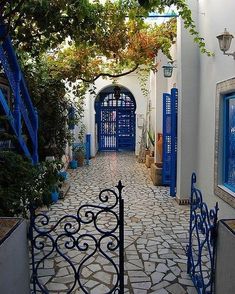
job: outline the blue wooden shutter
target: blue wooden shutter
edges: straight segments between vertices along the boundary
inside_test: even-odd
[[[171,115],[171,95],[167,93],[164,93],[163,96],[163,166],[162,181],[163,185],[169,185],[170,183],[171,171],[170,173],[171,165]]]

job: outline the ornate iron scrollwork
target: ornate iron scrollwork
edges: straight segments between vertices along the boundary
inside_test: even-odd
[[[216,203],[215,207],[209,210],[206,204],[203,200],[201,191],[195,187],[196,179],[196,175],[197,174],[193,173],[191,179],[191,187],[190,210],[190,220],[189,239],[189,243],[187,247],[187,254],[188,258],[187,265],[187,272],[191,277],[194,284],[198,292],[202,294],[212,294],[213,292],[214,265],[215,259],[216,228],[217,223],[218,203]]]
[[[122,196],[123,186],[120,180],[117,186],[118,193],[114,190],[110,189],[106,189],[100,192],[99,197],[100,205],[92,205],[86,204],[79,207],[76,215],[65,215],[53,223],[50,217],[44,213],[35,214],[35,209],[31,207],[29,236],[31,243],[32,265],[32,275],[33,293],[38,293],[37,291],[44,293],[49,293],[47,286],[42,283],[40,279],[40,271],[46,261],[56,258],[66,263],[70,269],[70,273],[74,278],[70,284],[70,288],[64,293],[73,293],[78,285],[80,293],[89,293],[87,288],[84,284],[83,270],[88,266],[97,255],[105,260],[105,264],[109,264],[112,268],[113,276],[116,276],[109,289],[106,293],[124,293],[124,208]],[[78,252],[79,262],[70,257],[70,252]],[[109,223],[106,222],[109,218]]]

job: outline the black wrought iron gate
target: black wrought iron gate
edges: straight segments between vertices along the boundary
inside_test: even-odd
[[[46,213],[40,212],[36,214],[35,209],[31,207],[29,236],[31,243],[32,265],[32,293],[50,293],[50,290],[55,290],[58,286],[58,292],[63,293],[90,293],[91,287],[94,294],[94,287],[99,287],[99,292],[120,294],[124,294],[124,203],[122,197],[123,186],[120,180],[116,189],[104,189],[99,194],[100,205],[87,204],[80,206],[75,215],[66,214],[59,218],[55,214],[49,217]]]

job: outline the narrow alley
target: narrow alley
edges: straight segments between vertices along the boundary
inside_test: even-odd
[[[188,240],[189,210],[188,206],[179,206],[174,199],[169,196],[169,191],[167,187],[156,187],[151,184],[148,170],[144,164],[138,163],[133,153],[119,153],[112,152],[99,154],[96,158],[91,160],[91,164],[70,172],[71,188],[65,199],[51,206],[47,214],[56,220],[67,214],[75,214],[80,205],[87,203],[96,205],[100,190],[114,187],[120,179],[125,187],[123,190],[125,225],[125,293],[141,294],[150,293],[173,294],[196,293],[191,280],[186,272],[186,260],[185,250]],[[40,272],[40,281],[46,284],[50,293],[66,293],[74,282],[67,262],[61,257],[44,261],[44,268]],[[88,292],[94,294],[103,294],[108,292],[113,279],[113,272],[104,260],[93,258],[83,272],[83,282]],[[67,253],[70,258],[78,257],[79,253],[71,251]],[[76,293],[84,293],[77,288]],[[57,276],[51,279],[52,274]]]

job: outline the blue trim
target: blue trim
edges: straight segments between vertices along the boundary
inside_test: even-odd
[[[230,117],[229,113],[230,109],[229,107],[229,103],[231,99],[235,99],[235,93],[231,93],[229,94],[224,96],[223,103],[223,137],[222,135],[223,141],[223,152],[222,175],[222,179],[223,185],[232,191],[235,192],[235,184],[234,186],[228,183],[229,163],[228,159],[231,147],[230,141],[231,139],[229,131]],[[231,160],[230,163],[231,165]]]
[[[171,108],[172,112],[171,127],[171,174],[170,191],[170,195],[174,197],[176,196],[176,179],[177,173],[176,175],[177,169],[176,171],[177,165],[177,123],[178,103],[178,89],[172,87],[171,92]]]
[[[86,134],[86,162],[88,166],[89,164],[89,160],[91,157],[91,149],[90,151],[91,147],[91,134]]]

